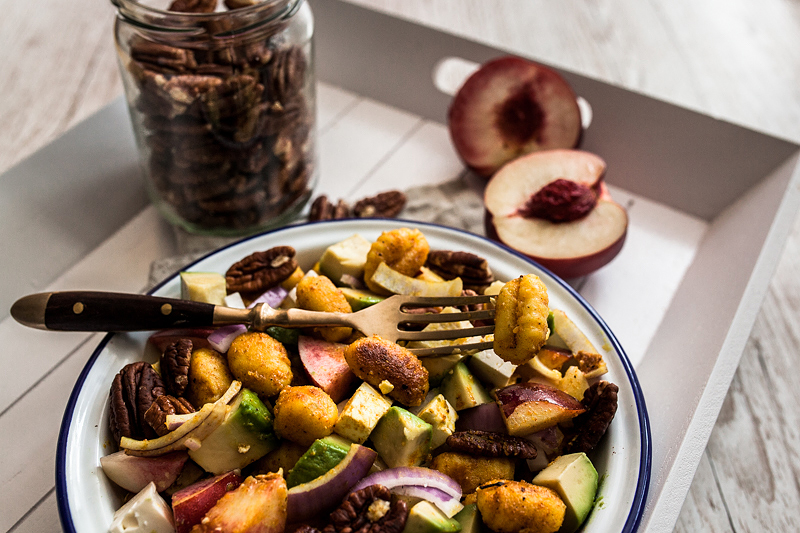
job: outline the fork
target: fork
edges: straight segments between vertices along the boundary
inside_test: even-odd
[[[492,320],[495,314],[494,308],[477,311],[439,313],[415,313],[408,310],[415,308],[458,306],[491,303],[493,296],[428,297],[395,295],[355,313],[321,312],[298,309],[275,309],[264,303],[258,304],[251,309],[240,309],[178,299],[135,294],[89,291],[64,291],[28,295],[16,301],[11,308],[11,315],[21,324],[34,328],[55,331],[139,331],[243,324],[261,332],[271,326],[290,328],[329,326],[349,326],[366,335],[377,335],[392,342],[413,341],[442,341],[465,338],[467,343],[409,349],[419,357],[476,351],[492,348],[492,340],[471,340],[494,332],[494,325],[486,326],[418,331],[408,329],[409,325],[422,325],[470,320]]]

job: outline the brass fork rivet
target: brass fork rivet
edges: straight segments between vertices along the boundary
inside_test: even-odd
[[[161,306],[161,313],[164,315],[168,315],[172,312],[172,308],[171,304],[166,303]]]
[[[80,302],[76,302],[73,306],[73,313],[76,314],[80,314],[82,313],[84,309],[84,305]]]

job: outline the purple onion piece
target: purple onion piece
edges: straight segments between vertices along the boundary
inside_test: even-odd
[[[212,348],[221,353],[226,353],[230,347],[235,338],[247,331],[247,326],[240,324],[235,324],[221,327],[213,331],[208,337],[208,341]]]
[[[248,307],[249,309],[260,303],[265,303],[271,307],[275,308],[279,307],[288,294],[287,290],[278,284],[277,286],[270,288],[254,300]]]
[[[460,485],[450,477],[435,470],[422,467],[397,467],[374,473],[361,480],[350,492],[353,492],[369,486],[377,484],[382,485],[392,490],[396,487],[403,486],[410,486],[433,487],[447,494],[452,497],[460,499],[462,494]]]

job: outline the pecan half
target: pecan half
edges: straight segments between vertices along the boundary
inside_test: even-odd
[[[170,432],[166,425],[166,416],[172,414],[188,414],[196,411],[190,402],[184,398],[179,398],[169,395],[163,395],[156,398],[144,415],[145,422],[160,436],[164,435]]]
[[[520,215],[527,218],[540,218],[555,222],[570,222],[586,216],[596,205],[598,197],[594,190],[583,184],[570,180],[559,178],[543,187],[529,199],[525,205],[518,211]]]
[[[154,437],[155,433],[145,421],[144,414],[150,407],[157,397],[164,395],[166,391],[160,376],[148,363],[139,361],[127,365],[117,374],[112,382],[110,394],[111,403],[110,416],[110,428],[116,442],[123,436],[138,439]]]
[[[574,419],[574,429],[575,433],[565,444],[564,453],[590,452],[598,444],[614,417],[618,403],[618,386],[610,382],[601,380],[591,385],[587,390],[581,403],[585,406],[586,411]]]
[[[462,251],[431,250],[428,255],[425,266],[448,281],[460,276],[466,288],[479,290],[479,292],[494,281],[494,276],[486,260],[478,255]]]
[[[161,365],[162,378],[165,382],[165,386],[168,392],[175,396],[181,396],[184,392],[188,384],[188,372],[191,356],[193,349],[193,345],[191,339],[180,339],[166,347],[160,359]]]
[[[533,443],[523,438],[504,434],[477,430],[455,432],[447,437],[446,444],[455,451],[467,453],[473,455],[487,457],[517,457],[525,459],[531,459],[536,457],[537,451]]]
[[[169,11],[189,13],[211,13],[215,11],[217,2],[216,0],[174,0],[168,8]]]
[[[353,213],[356,218],[393,218],[400,214],[407,201],[406,194],[398,190],[392,190],[380,193],[375,196],[362,199],[357,202],[353,208]]]
[[[336,220],[351,218],[349,205],[340,198],[334,206],[325,195],[321,195],[314,200],[311,206],[309,216],[309,221]]]
[[[288,278],[297,269],[297,262],[295,258],[295,249],[289,246],[278,246],[265,251],[253,253],[231,266],[226,273],[226,285],[229,293],[238,292],[253,292],[264,291],[279,284]]]
[[[361,490],[351,493],[337,509],[330,514],[330,523],[323,529],[323,533],[401,533],[404,528],[408,514],[408,508],[405,501],[397,499],[392,500],[391,492],[386,487],[379,485],[372,485]]]

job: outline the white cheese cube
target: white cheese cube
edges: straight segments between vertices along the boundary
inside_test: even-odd
[[[334,427],[334,432],[343,437],[360,444],[366,440],[381,418],[392,405],[392,400],[386,397],[364,381],[344,406]]]
[[[169,506],[156,490],[155,484],[151,482],[134,497],[115,512],[112,522],[109,528],[109,533],[174,533],[175,531],[172,513]]]
[[[458,417],[457,413],[442,394],[438,394],[427,403],[423,405],[422,409],[417,413],[418,417],[432,426],[433,430],[431,442],[431,450],[445,443],[447,437],[453,434],[455,430],[455,424]]]
[[[471,372],[483,382],[490,384],[495,387],[501,388],[513,383],[513,376],[517,366],[502,359],[491,349],[475,353],[468,362],[468,366]]]

